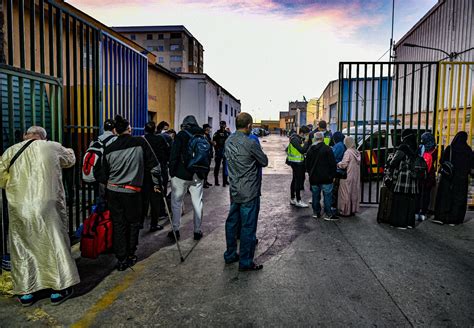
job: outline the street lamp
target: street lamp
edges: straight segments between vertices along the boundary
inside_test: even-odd
[[[474,50],[474,47],[472,47],[463,51],[459,52],[454,52],[448,53],[447,51],[437,48],[425,46],[409,43],[404,43],[403,46],[408,47],[415,48],[419,48],[432,50],[441,52],[447,55],[447,56],[450,60],[451,61],[460,55],[469,51]]]

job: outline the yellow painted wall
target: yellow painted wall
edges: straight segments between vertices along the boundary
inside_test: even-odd
[[[153,120],[158,123],[164,120],[174,127],[176,103],[175,105],[176,80],[173,77],[162,72],[150,64],[148,70],[148,111],[156,113]]]

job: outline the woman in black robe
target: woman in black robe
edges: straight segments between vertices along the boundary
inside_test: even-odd
[[[451,144],[443,152],[441,160],[441,166],[445,161],[450,161],[453,166],[453,173],[451,177],[446,176],[441,174],[441,179],[438,188],[435,210],[435,218],[433,222],[441,224],[448,224],[452,226],[463,223],[467,208],[467,200],[469,184],[469,175],[474,165],[474,155],[471,148],[467,143],[468,135],[466,132],[462,131],[456,135]]]
[[[389,164],[390,170],[393,174],[393,194],[390,219],[390,225],[399,229],[415,228],[416,198],[419,192],[419,184],[416,178],[414,178],[410,172],[410,162],[416,158],[418,149],[417,145],[416,134],[412,129],[407,129],[402,132],[402,141],[393,158]]]

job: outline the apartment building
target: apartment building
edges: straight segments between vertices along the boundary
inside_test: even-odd
[[[157,63],[162,66],[175,73],[203,73],[203,47],[195,37],[181,24],[176,26],[140,26],[114,27],[113,29],[133,41],[139,44],[157,57]]]

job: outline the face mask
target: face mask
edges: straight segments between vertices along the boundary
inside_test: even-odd
[[[425,152],[425,145],[421,145],[420,150],[420,156],[423,156]]]

